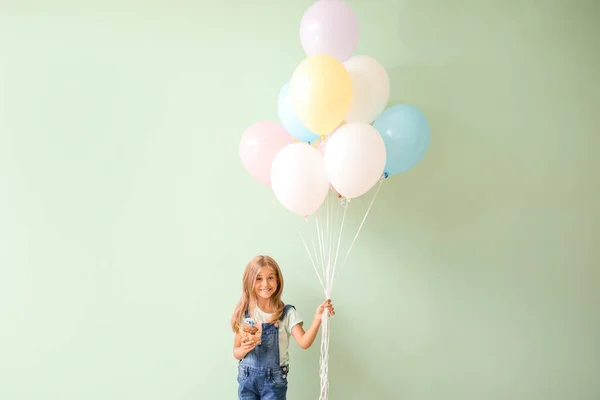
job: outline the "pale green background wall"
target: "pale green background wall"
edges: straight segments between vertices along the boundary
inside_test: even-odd
[[[296,232],[297,220],[280,206],[270,191],[251,179],[239,162],[237,148],[242,129],[258,119],[276,119],[276,93],[302,58],[297,25],[310,1],[154,1],[138,2],[2,2],[0,6],[0,396],[1,400],[235,399],[236,385],[228,318],[239,293],[241,273],[247,259],[262,251],[280,260],[287,280],[286,297],[309,319],[322,296]],[[389,69],[393,102],[409,102],[422,108],[430,119],[433,135],[429,154],[415,170],[386,181],[374,209],[336,288],[331,354],[331,399],[490,400],[597,400],[600,396],[599,160],[599,58],[600,5],[593,1],[349,1],[363,25],[358,52],[373,55]],[[289,399],[316,399],[318,390],[318,345],[303,353],[295,346]]]

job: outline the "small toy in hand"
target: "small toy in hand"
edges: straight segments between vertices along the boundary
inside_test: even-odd
[[[257,324],[253,319],[249,318],[245,318],[240,328],[244,341],[251,341],[256,344],[260,344],[261,340],[262,330],[260,324]]]
[[[258,328],[255,326],[249,324],[245,324],[243,328],[243,331],[251,335],[253,335],[257,333],[258,332]]]
[[[253,319],[249,318],[245,318],[240,328],[241,334],[242,332],[243,341],[247,343],[250,342],[256,344],[261,344],[261,336],[262,332],[258,325]]]

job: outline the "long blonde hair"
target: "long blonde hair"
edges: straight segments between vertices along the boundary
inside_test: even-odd
[[[240,327],[240,323],[246,311],[253,317],[255,307],[257,306],[258,300],[254,290],[255,284],[260,268],[266,267],[270,267],[274,270],[277,281],[277,287],[270,299],[271,306],[274,310],[271,321],[265,322],[273,323],[279,320],[283,313],[284,305],[281,300],[281,296],[284,285],[284,280],[279,266],[275,260],[269,256],[265,255],[258,255],[249,261],[245,269],[242,280],[242,295],[236,306],[231,319],[231,325],[233,332],[237,332]]]

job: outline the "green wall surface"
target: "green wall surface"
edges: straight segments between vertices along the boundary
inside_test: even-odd
[[[240,293],[243,267],[254,254],[268,253],[280,261],[286,281],[284,296],[308,321],[324,297],[296,230],[305,222],[281,207],[270,189],[253,180],[239,161],[238,146],[243,130],[258,119],[277,119],[277,94],[304,56],[298,36],[299,20],[312,1],[240,0],[201,1],[167,0],[103,2],[60,1],[2,1],[0,12],[0,400],[179,400],[236,398],[237,382],[229,319]],[[428,153],[416,168],[385,181],[332,295],[337,314],[331,322],[330,399],[481,400],[596,400],[600,398],[600,160],[596,158],[600,147],[600,3],[593,1],[347,0],[362,24],[357,53],[373,56],[388,69],[392,92],[390,104],[410,103],[425,111],[433,133]],[[289,400],[317,399],[319,390],[319,338],[307,352],[293,344]],[[366,205],[366,199],[349,209],[348,222],[357,225]]]

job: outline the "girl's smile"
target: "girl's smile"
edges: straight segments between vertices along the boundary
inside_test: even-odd
[[[275,271],[270,267],[262,267],[259,271],[255,284],[255,292],[258,298],[266,299],[270,298],[273,293],[277,288],[277,279]]]

